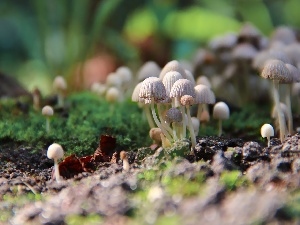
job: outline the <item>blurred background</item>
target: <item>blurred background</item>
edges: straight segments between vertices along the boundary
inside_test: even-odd
[[[172,0],[25,0],[0,0],[0,72],[16,77],[29,91],[37,86],[44,94],[51,93],[51,83],[55,76],[61,75],[67,78],[73,90],[89,88],[92,83],[96,81],[104,82],[107,75],[121,65],[128,65],[134,72],[146,61],[152,60],[162,66],[172,59],[183,60],[191,60],[198,49],[205,46],[213,37],[230,32],[238,32],[244,22],[249,21],[260,30],[263,35],[269,36],[274,28],[280,25],[288,25],[297,30],[300,26],[299,7],[300,9],[300,0]]]

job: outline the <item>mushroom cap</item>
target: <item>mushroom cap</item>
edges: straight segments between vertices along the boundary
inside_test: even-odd
[[[245,23],[242,27],[239,32],[239,37],[252,37],[256,38],[261,36],[261,33],[260,32],[253,24],[249,23]]]
[[[268,137],[274,136],[274,130],[272,126],[273,125],[268,124],[264,124],[261,128],[261,135],[263,138]]]
[[[291,61],[291,64],[295,66],[297,66],[299,64],[300,60],[300,44],[298,43],[292,43],[294,44],[287,45],[284,49],[284,51]]]
[[[189,80],[185,79],[178,79],[173,85],[169,96],[170,98],[181,97],[184,95],[189,95],[195,98],[195,92],[193,83]]]
[[[194,87],[196,96],[195,99],[195,103],[198,104],[214,104],[215,102],[215,96],[213,92],[212,92],[210,88],[205,85],[201,84],[198,85]]]
[[[65,79],[61,76],[56,76],[53,82],[53,88],[58,91],[62,91],[67,89],[67,85]]]
[[[218,119],[224,120],[229,118],[230,114],[230,111],[228,105],[224,102],[219,102],[215,104],[213,110],[213,118]]]
[[[196,84],[194,76],[190,70],[185,70],[186,78],[186,79],[190,80],[193,84],[195,87]]]
[[[97,94],[98,95],[103,96],[107,89],[106,85],[98,82],[94,82],[91,86],[91,91]]]
[[[204,76],[199,76],[196,81],[196,85],[203,84],[201,85],[205,85],[210,88],[211,88],[211,83],[207,77],[203,75]]]
[[[288,69],[292,78],[292,83],[296,82],[300,82],[300,70],[294,66],[290,64],[285,64],[285,65]]]
[[[193,104],[194,104],[194,98],[192,96],[188,95],[185,95],[181,97],[180,100],[181,105],[185,106],[189,106]]]
[[[243,44],[237,44],[239,45],[235,46],[232,52],[232,55],[235,60],[251,60],[256,56],[257,52],[257,51],[251,44],[245,43],[241,43]]]
[[[141,82],[137,84],[134,89],[132,94],[131,99],[133,102],[140,102],[141,100],[139,97],[140,87],[141,89],[142,83],[143,82]]]
[[[163,68],[160,73],[159,78],[162,79],[163,79],[167,72],[174,71],[178,71],[176,72],[180,73],[183,78],[186,78],[186,75],[184,69],[180,63],[176,60],[171,60],[173,61],[168,62]]]
[[[43,107],[42,110],[42,115],[47,116],[53,116],[54,112],[53,108],[51,106],[47,105]]]
[[[156,128],[151,128],[149,132],[149,134],[150,138],[156,142],[156,143],[160,143],[162,142],[161,137],[162,132],[160,128],[154,127]]]
[[[237,35],[233,33],[227,33],[227,34],[219,36],[214,37],[209,43],[209,48],[213,50],[214,51],[216,51],[220,49],[231,49],[236,44],[237,40]]]
[[[165,87],[160,79],[156,77],[149,77],[144,80],[140,88],[139,97],[143,99],[145,99],[145,103],[151,103],[152,99],[154,99],[154,102],[158,102],[164,100],[166,97],[166,92]]]
[[[120,154],[120,159],[123,160],[127,160],[128,158],[126,151],[121,151]]]
[[[64,154],[64,150],[63,150],[62,146],[56,143],[51,144],[48,148],[47,153],[47,157],[50,159],[59,160],[57,159],[63,158]]]
[[[137,76],[139,81],[142,81],[149,77],[158,77],[160,73],[161,69],[156,62],[152,61],[148,61],[146,62],[145,62],[139,70],[138,69]]]
[[[122,81],[118,75],[117,73],[112,72],[111,74],[110,72],[106,78],[106,85],[110,87],[112,86],[117,87],[119,87],[117,88],[121,87],[122,83]]]
[[[177,108],[173,107],[169,109],[168,109],[166,113],[165,118],[164,118],[167,123],[177,122],[178,123],[182,121],[183,117],[181,111]]]
[[[116,70],[116,74],[120,77],[118,78],[121,78],[122,83],[129,84],[127,83],[131,82],[132,78],[132,71],[130,70],[131,69],[125,66],[122,66],[120,67]]]
[[[294,96],[298,96],[299,98],[300,94],[300,83],[293,83],[292,88],[292,93]]]
[[[292,77],[288,69],[282,61],[274,59],[271,59],[266,62],[262,71],[260,75],[264,78],[266,79],[277,80],[282,83],[288,83],[292,82]]]
[[[191,117],[192,124],[195,134],[198,134],[200,126],[200,122],[198,118],[196,117]]]
[[[110,87],[107,91],[105,95],[105,97],[106,101],[111,102],[116,102],[120,101],[121,95],[121,94],[118,88],[114,87]]]
[[[210,116],[208,111],[207,110],[203,110],[200,115],[200,122],[204,122],[205,123],[210,121]]]
[[[170,71],[166,73],[162,81],[164,85],[166,90],[166,94],[169,95],[171,91],[173,84],[178,80],[183,78],[181,74],[179,72],[175,71]]]
[[[287,45],[288,44],[295,43],[297,40],[295,32],[289,27],[285,26],[278,26],[273,32],[271,36],[271,41],[279,41]]]

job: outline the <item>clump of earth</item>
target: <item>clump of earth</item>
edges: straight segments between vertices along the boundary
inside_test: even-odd
[[[0,193],[2,197],[0,204],[0,211],[11,211],[7,219],[7,223],[14,224],[66,224],[69,217],[76,215],[84,217],[91,215],[99,215],[103,224],[136,224],[135,216],[139,216],[140,224],[154,224],[160,216],[179,218],[180,224],[251,224],[255,223],[264,224],[296,224],[295,218],[290,215],[287,209],[290,199],[291,193],[296,192],[300,184],[299,133],[288,137],[282,144],[274,137],[269,148],[255,141],[245,142],[241,139],[231,139],[215,137],[199,137],[194,151],[185,151],[183,157],[179,157],[181,148],[176,149],[177,145],[190,145],[188,140],[175,144],[175,148],[165,151],[169,154],[177,157],[166,158],[166,154],[162,157],[163,150],[160,146],[149,148],[142,148],[135,152],[128,152],[131,169],[125,172],[122,167],[122,161],[99,163],[96,170],[92,172],[81,172],[68,179],[58,183],[53,179],[52,174],[53,161],[46,158],[46,148],[33,153],[31,148],[10,143],[2,145],[0,156],[1,169],[0,176]],[[203,175],[203,183],[199,187],[199,194],[188,196],[177,194],[171,194],[167,191],[168,187],[157,180],[149,182],[147,197],[141,202],[134,196],[145,188],[141,183],[140,175],[148,170],[153,170],[162,177],[181,178],[193,181],[200,171]],[[232,190],[228,190],[228,185],[219,181],[225,171],[236,171],[239,177],[247,181],[247,185],[233,186]],[[43,196],[41,200],[36,200],[22,204],[7,201],[3,196],[25,196],[30,193]],[[160,166],[166,164],[169,159],[172,164],[166,169],[160,169]],[[136,211],[143,215],[137,215]]]

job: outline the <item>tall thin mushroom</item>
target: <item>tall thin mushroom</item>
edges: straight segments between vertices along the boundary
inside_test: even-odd
[[[283,114],[280,107],[279,90],[279,82],[284,82],[286,83],[291,82],[291,78],[290,73],[288,69],[282,61],[274,59],[267,61],[260,75],[264,78],[273,80],[273,89],[274,101],[275,105],[278,115],[280,130],[280,139],[282,143],[286,135],[286,123],[285,125]]]

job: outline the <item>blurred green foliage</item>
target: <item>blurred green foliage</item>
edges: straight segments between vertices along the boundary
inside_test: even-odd
[[[50,1],[30,0],[26,1],[14,0],[1,0],[0,5],[0,70],[17,76],[26,86],[31,88],[36,84],[42,85],[48,82],[59,73],[66,76],[74,72],[74,67],[82,62],[87,58],[103,51],[108,51],[116,57],[122,63],[134,65],[139,65],[141,60],[146,60],[142,56],[141,47],[138,43],[150,37],[159,37],[153,40],[167,43],[167,52],[165,61],[171,58],[185,58],[191,56],[196,47],[206,42],[215,35],[238,30],[242,22],[249,21],[258,27],[264,34],[269,35],[274,26],[284,24],[300,28],[300,20],[298,16],[299,0],[255,0],[251,1],[241,0],[166,0],[162,1],[156,0],[88,0],[84,1],[78,0],[56,0]]]

